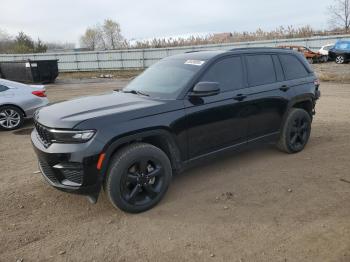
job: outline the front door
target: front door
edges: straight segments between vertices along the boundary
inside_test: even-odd
[[[248,123],[244,111],[244,103],[239,96],[244,88],[245,84],[241,56],[234,56],[219,60],[212,65],[203,75],[198,82],[205,81],[214,82],[218,82],[220,87],[220,93],[214,96],[202,97],[187,97],[185,100],[185,107],[187,118],[188,132],[189,158],[192,159],[209,153],[215,151],[229,147],[233,145],[243,144],[246,142],[247,128]]]

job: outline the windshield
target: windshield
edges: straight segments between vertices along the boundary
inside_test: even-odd
[[[336,49],[343,50],[350,50],[350,41],[340,41],[336,43]]]
[[[128,85],[122,90],[125,92],[132,92],[149,96],[167,99],[176,99],[183,89],[192,78],[199,70],[204,62],[202,61],[196,61],[202,63],[188,63],[189,60],[177,59],[166,59],[157,63],[149,68],[144,72],[136,78]]]

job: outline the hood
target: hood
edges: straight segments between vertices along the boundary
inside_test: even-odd
[[[54,104],[45,107],[39,110],[34,119],[45,126],[53,128],[71,128],[84,121],[95,118],[104,117],[112,115],[118,115],[117,121],[124,121],[141,117],[148,115],[161,113],[165,111],[165,107],[169,112],[169,107],[164,106],[170,102],[164,100],[160,100],[128,93],[114,92],[109,94],[85,97],[80,98]]]

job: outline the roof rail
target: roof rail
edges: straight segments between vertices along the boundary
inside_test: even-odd
[[[275,49],[278,47],[244,47],[242,48],[234,48],[227,51],[231,51],[244,50],[257,49],[263,49],[261,50],[268,49]]]
[[[187,51],[184,53],[192,53],[204,51],[209,51],[207,50],[190,50],[192,51]]]

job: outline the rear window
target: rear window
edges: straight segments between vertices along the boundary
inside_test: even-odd
[[[254,86],[267,84],[271,83],[276,82],[276,76],[272,59],[271,55],[248,55],[247,57],[246,55],[246,60],[248,77],[248,81],[250,85],[250,86]]]
[[[209,69],[204,75],[200,81],[218,82],[220,86],[220,91],[223,92],[230,91],[243,88],[243,74],[241,61],[241,57],[231,57],[222,60],[216,63],[212,66]]]
[[[308,72],[304,66],[301,62],[296,56],[292,55],[280,55],[280,59],[285,75],[286,80],[296,79],[303,78],[308,76]]]

